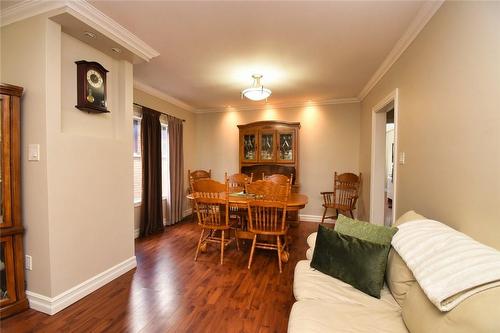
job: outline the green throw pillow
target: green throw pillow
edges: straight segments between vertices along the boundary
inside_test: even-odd
[[[393,236],[399,230],[394,227],[388,227],[376,225],[370,223],[352,219],[347,217],[343,215],[339,215],[334,228],[337,232],[372,242],[383,244],[390,244]]]
[[[325,274],[329,275],[345,282],[373,297],[380,298],[380,293],[384,283],[384,277],[390,245],[385,245],[342,234],[332,229],[320,225],[318,230],[315,247],[312,260],[310,266]]]

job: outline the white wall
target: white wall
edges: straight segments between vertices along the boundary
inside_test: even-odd
[[[299,108],[268,109],[257,111],[226,112],[201,114],[197,116],[197,160],[196,169],[212,169],[212,174],[215,179],[223,180],[224,172],[233,173],[238,172],[239,163],[238,154],[239,138],[237,125],[262,120],[272,120],[297,121],[301,123],[299,148],[300,170],[300,192],[306,194],[309,198],[309,204],[299,214],[321,216],[323,212],[320,192],[333,190],[333,171],[358,173],[359,157],[359,134],[360,107],[359,103],[319,106],[306,106]]]

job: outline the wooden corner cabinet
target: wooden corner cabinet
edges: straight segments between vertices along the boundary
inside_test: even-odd
[[[263,173],[267,175],[274,173],[281,173],[289,176],[293,174],[293,182],[296,186],[299,182],[299,136],[300,122],[270,121],[260,121],[243,125],[238,125],[239,131],[239,157],[240,171],[244,173],[254,172],[254,179],[260,179]]]
[[[0,123],[0,209],[0,318],[4,318],[24,310],[28,308],[28,301],[25,294],[24,261],[23,242],[24,229],[22,224],[21,217],[20,148],[20,136],[21,96],[24,88],[11,85],[1,84],[0,89],[1,112]]]

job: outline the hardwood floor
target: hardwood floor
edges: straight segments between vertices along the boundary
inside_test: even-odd
[[[256,250],[251,271],[247,267],[250,245],[249,241],[237,251],[235,244],[231,244],[225,252],[224,265],[219,265],[219,248],[214,244],[209,244],[207,253],[200,253],[197,263],[193,261],[200,228],[189,220],[167,228],[163,234],[136,241],[137,268],[116,279],[83,299],[53,316],[49,316],[33,310],[29,310],[0,322],[0,332],[191,332],[286,332],[289,313],[294,300],[292,291],[294,267],[297,261],[305,258],[307,235],[317,230],[318,224],[305,222],[289,230],[293,240],[291,245],[289,262],[283,266],[283,273],[279,274],[276,251]]]

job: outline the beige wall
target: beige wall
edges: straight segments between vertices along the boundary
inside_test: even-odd
[[[187,170],[195,168],[196,152],[196,114],[185,110],[157,97],[151,95],[138,89],[134,89],[134,102],[136,103],[150,108],[185,120],[183,129],[184,163],[184,186],[187,190]],[[137,230],[139,228],[140,220],[140,205],[136,205],[134,216],[134,225]],[[186,199],[183,204],[183,210],[191,209],[189,203]]]
[[[27,271],[27,290],[48,297],[53,297],[134,256],[132,189],[132,93],[133,80],[132,64],[115,60],[81,42],[61,33],[61,26],[41,16],[16,23],[2,28],[2,81],[22,86],[26,89],[22,101],[22,203],[23,221],[26,228],[25,252],[33,257],[33,271]],[[108,90],[110,114],[103,115],[87,114],[76,109],[76,66],[73,61],[82,59],[99,61],[110,71],[108,78]],[[37,162],[27,162],[27,143],[40,143],[41,160]]]
[[[365,176],[364,183],[369,185],[371,132],[371,109],[394,89],[399,88],[399,150],[406,153],[406,163],[400,166],[397,193],[397,216],[408,210],[413,209],[431,218],[439,220],[487,244],[500,249],[500,101],[499,97],[500,77],[500,2],[446,2],[430,21],[417,38],[370,93],[362,102],[360,160],[360,168]],[[363,217],[367,218],[369,214],[369,186],[365,186],[360,204]]]
[[[26,271],[28,289],[44,295],[51,295],[51,272],[49,245],[48,191],[47,176],[46,115],[45,67],[46,57],[46,33],[48,21],[40,16],[9,25],[1,29],[1,82],[13,84],[24,87],[24,94],[22,100],[21,146],[22,210],[22,218],[26,230],[25,239],[25,252],[33,256],[33,271]],[[27,143],[40,143],[40,162],[27,162]]]
[[[224,172],[233,173],[238,172],[239,163],[238,154],[238,130],[237,125],[262,120],[272,120],[297,121],[301,123],[300,136],[300,175],[301,191],[309,196],[309,203],[306,208],[302,210],[300,214],[317,216],[322,215],[321,199],[320,192],[333,189],[333,171],[358,173],[358,162],[360,107],[359,103],[322,106],[307,106],[300,108],[290,108],[247,111],[199,114],[197,118],[197,159],[196,168],[211,169],[214,179],[223,180]]]
[[[48,113],[47,123],[48,141],[49,216],[51,229],[51,267],[53,274],[52,288],[54,296],[72,287],[77,281],[82,282],[134,256],[133,228],[132,159],[132,87],[133,81],[132,64],[114,59],[95,49],[63,33],[60,40],[61,106]],[[105,114],[90,114],[79,110],[74,107],[76,99],[76,60],[95,60],[109,70],[107,77],[108,109],[112,112]],[[76,204],[62,204],[72,198]]]

